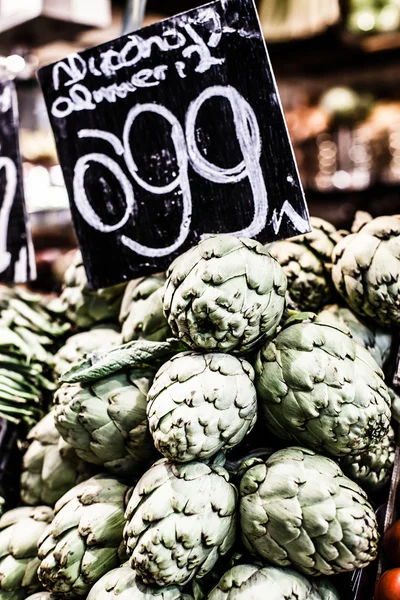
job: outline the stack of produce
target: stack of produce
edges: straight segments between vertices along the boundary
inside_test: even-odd
[[[72,263],[68,268],[64,275],[63,291],[58,301],[53,304],[59,311],[65,311],[67,317],[77,330],[84,330],[89,329],[96,325],[104,323],[118,323],[118,319],[126,284],[122,284],[107,288],[94,291],[90,290],[89,288],[81,253],[78,250]]]
[[[106,350],[113,346],[117,346],[121,341],[121,335],[117,326],[113,325],[98,325],[87,331],[72,335],[67,339],[65,344],[58,350],[54,357],[54,372],[57,379],[75,363],[78,362],[88,354],[91,354],[99,350]]]
[[[332,261],[332,254],[337,242],[347,235],[347,231],[337,231],[335,227],[322,219],[311,217],[312,231],[311,233],[275,243],[270,246],[269,250],[282,266],[288,281],[288,303],[289,307],[301,310],[318,312],[323,306],[333,300],[334,294],[334,288],[331,277]]]
[[[8,288],[1,285],[0,295],[0,414],[14,423],[24,422],[28,425],[32,425],[42,417],[56,387],[53,378],[54,352],[63,342],[71,327],[63,318],[63,313],[55,310],[50,301],[40,295],[34,295],[21,288]]]
[[[124,344],[116,347],[118,332],[106,326],[70,340],[56,356],[56,373],[68,367],[54,396],[54,407],[29,434],[21,479],[21,501],[34,506],[21,508],[30,520],[46,508],[46,527],[35,527],[18,558],[11,542],[15,520],[12,510],[0,518],[0,596],[39,600],[94,599],[235,600],[348,600],[336,576],[366,567],[377,559],[379,538],[375,513],[377,493],[387,484],[395,455],[391,392],[382,373],[390,353],[393,333],[383,319],[371,319],[371,313],[400,320],[400,296],[393,273],[400,237],[399,218],[391,217],[381,226],[369,222],[334,246],[335,233],[325,224],[295,244],[323,259],[318,240],[330,243],[323,274],[331,291],[334,284],[358,313],[339,305],[326,307],[318,314],[291,310],[291,317],[284,316],[287,298],[296,298],[296,279],[287,279],[284,267],[259,243],[226,235],[207,238],[177,259],[165,276],[148,277],[128,284],[120,313]],[[116,307],[105,289],[102,321],[115,324]],[[367,263],[364,236],[358,243],[355,235],[374,237],[375,250]],[[358,278],[357,264],[364,268]],[[357,263],[357,251],[364,253]]]

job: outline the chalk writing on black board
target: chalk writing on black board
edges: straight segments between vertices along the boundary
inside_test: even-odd
[[[0,82],[0,282],[9,282],[22,283],[33,279],[36,274],[33,248],[24,207],[21,165],[18,138],[18,119],[15,89],[13,82],[7,81]]]
[[[93,287],[104,286],[142,274],[166,268],[175,257],[203,237],[215,233],[232,233],[266,242],[310,231],[308,214],[276,87],[254,5],[253,0],[221,0],[164,21],[140,31],[67,58],[41,70],[40,77],[71,202],[73,215],[90,282]]]

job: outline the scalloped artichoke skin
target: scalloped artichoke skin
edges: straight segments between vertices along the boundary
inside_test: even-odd
[[[336,244],[349,232],[337,231],[335,227],[322,219],[311,217],[310,221],[313,229],[310,233],[286,240],[279,241],[269,246],[268,251],[276,258],[283,269],[287,278],[289,302],[301,310],[319,311],[332,297],[334,289],[331,281],[332,254]]]
[[[110,322],[117,323],[123,296],[126,287],[125,283],[94,291],[89,289],[81,252],[78,250],[72,263],[65,272],[63,290],[60,297],[60,305],[65,308],[68,319],[77,326],[78,329],[88,329],[97,324]]]
[[[220,556],[229,551],[235,541],[237,490],[229,481],[228,473],[221,467],[198,462],[179,464],[162,458],[152,466],[138,482],[129,501],[125,516],[126,522],[124,537],[131,566],[145,583],[162,586],[183,585],[196,576],[201,577],[211,570]]]
[[[128,566],[123,566],[109,572],[100,579],[93,587],[87,596],[87,600],[112,600],[118,598],[118,600],[149,600],[153,599],[162,600],[194,600],[191,596],[182,593],[178,587],[174,586],[163,588],[152,586],[147,586],[136,576],[136,572]]]
[[[125,291],[121,307],[119,318],[122,328],[122,343],[126,343],[133,340],[140,339],[145,339],[151,341],[163,341],[172,335],[167,321],[163,311],[163,305],[162,298],[165,281],[165,275],[155,275],[129,282]]]
[[[391,426],[388,434],[377,444],[370,447],[368,451],[358,455],[345,457],[339,460],[339,464],[346,475],[351,479],[356,482],[364,489],[368,492],[376,492],[382,488],[389,482],[395,459],[396,448],[395,433]]]
[[[117,328],[110,325],[111,326],[98,326],[84,332],[76,334],[68,338],[65,344],[58,351],[54,357],[54,372],[59,377],[75,363],[84,358],[85,355],[101,350],[106,350],[120,343],[120,335]]]
[[[38,545],[38,555],[41,562],[38,571],[39,580],[47,590],[64,598],[73,598],[77,596],[85,596],[97,580],[110,570],[118,566],[125,558],[122,540],[124,524],[124,512],[129,488],[112,476],[97,475],[73,488],[59,500],[55,506],[55,517],[40,539]]]
[[[229,450],[241,442],[254,426],[257,416],[257,399],[254,384],[254,371],[249,362],[224,353],[214,353],[202,354],[194,352],[187,352],[175,356],[159,370],[149,391],[147,405],[147,413],[150,430],[157,450],[169,459],[184,462],[209,458],[222,450]]]
[[[354,341],[348,329],[321,322],[311,313],[288,320],[274,340],[266,344],[259,353],[255,364],[256,386],[259,402],[259,414],[268,429],[280,438],[293,441],[332,456],[356,455],[367,450],[384,438],[389,429],[391,414],[391,400],[382,372],[367,350]]]
[[[21,499],[24,504],[31,505],[47,505],[52,506],[70,489],[78,483],[92,475],[94,469],[79,459],[74,449],[63,441],[54,424],[54,410],[52,410],[29,432],[27,439],[30,444],[23,457],[20,480],[21,488]]]
[[[323,322],[343,325],[347,327],[356,341],[368,350],[380,368],[383,368],[390,356],[392,341],[392,334],[386,330],[376,326],[371,323],[365,323],[348,308],[335,304],[325,307],[318,315],[318,319]]]
[[[256,241],[225,235],[217,235],[204,240],[175,260],[168,271],[163,300],[164,311],[174,335],[193,349],[239,353],[249,352],[263,337],[270,337],[275,333],[284,312],[287,283],[285,274],[276,260]]]
[[[384,327],[400,324],[400,215],[395,216],[379,217],[365,224],[359,231],[344,238],[336,247],[333,254],[333,263],[332,278],[337,290],[356,313],[374,320],[378,324]]]
[[[74,448],[81,459],[96,465],[103,466],[106,471],[116,475],[132,475],[152,462],[157,456],[147,423],[146,414],[146,399],[150,381],[146,378],[140,378],[133,372],[120,372],[94,381],[89,385],[71,384],[63,384],[55,394],[55,425],[63,439]]]
[[[240,483],[240,522],[243,541],[247,549],[276,565],[284,567],[290,566],[309,576],[331,575],[363,568],[377,557],[379,535],[374,512],[368,501],[366,493],[355,483],[346,477],[335,462],[308,449],[292,447],[277,452],[264,463],[260,460],[246,471]]]
[[[222,577],[219,583],[209,595],[207,600],[253,600],[340,600],[339,595],[330,583],[325,584],[330,593],[328,598],[327,592],[320,588],[320,581],[310,581],[302,575],[291,569],[271,566],[262,566],[250,564],[244,564],[232,568]]]
[[[14,509],[7,512],[0,518],[0,596],[19,600],[23,600],[41,588],[37,573],[40,562],[37,556],[37,544],[53,517],[53,510],[45,505],[37,507],[23,507]]]

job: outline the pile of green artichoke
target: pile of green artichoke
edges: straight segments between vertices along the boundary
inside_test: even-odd
[[[400,322],[399,262],[400,258],[400,216],[371,219],[362,217],[352,233],[340,232],[321,220],[314,220],[314,232],[267,248],[255,241],[226,235],[208,237],[175,260],[167,272],[97,292],[89,291],[80,254],[68,271],[60,300],[33,305],[26,292],[5,289],[0,322],[5,324],[3,378],[15,378],[14,364],[38,369],[48,380],[53,400],[24,401],[32,424],[42,418],[20,442],[24,453],[20,475],[21,505],[5,512],[0,519],[0,598],[31,600],[129,600],[347,600],[350,596],[342,576],[367,566],[378,558],[379,536],[375,512],[378,495],[387,486],[395,459],[398,400],[384,373],[392,358],[393,327]],[[15,398],[29,382],[24,371],[13,397],[0,382],[0,402],[15,407]]]

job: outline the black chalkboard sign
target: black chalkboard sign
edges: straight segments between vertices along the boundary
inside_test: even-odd
[[[23,283],[34,279],[36,275],[36,268],[30,231],[28,225],[24,201],[21,160],[18,135],[19,127],[16,94],[13,81],[7,80],[0,83],[0,283]]]
[[[310,231],[308,214],[274,79],[253,0],[219,0],[169,19],[41,69],[39,76],[45,97],[71,202],[73,217],[91,286],[97,288],[167,268],[173,259],[204,236],[214,233],[231,233],[268,242]]]

